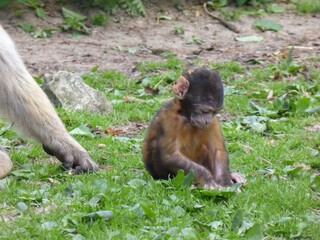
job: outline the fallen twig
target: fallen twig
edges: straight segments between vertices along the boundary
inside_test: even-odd
[[[320,47],[315,47],[301,46],[293,46],[294,49],[297,50],[306,50],[315,51],[320,50]],[[291,46],[286,47],[288,48],[292,48],[293,47]]]
[[[218,20],[221,24],[230,30],[236,33],[240,33],[240,31],[232,24],[217,16],[208,11],[207,7],[207,3],[204,3],[203,6],[206,13],[214,19]]]

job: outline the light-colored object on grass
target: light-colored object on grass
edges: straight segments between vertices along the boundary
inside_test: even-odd
[[[42,87],[45,92],[49,98],[54,104],[62,106],[64,108],[70,109],[76,111],[82,111],[84,110],[89,112],[104,113],[110,113],[112,110],[112,105],[109,103],[104,94],[92,88],[83,82],[83,81],[79,75],[64,71],[60,71],[54,74],[45,74],[44,78],[44,82]]]

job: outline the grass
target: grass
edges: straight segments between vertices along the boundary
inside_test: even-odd
[[[94,139],[84,136],[74,136],[101,166],[113,166],[97,173],[77,175],[68,175],[56,161],[51,161],[38,144],[31,141],[23,141],[11,129],[3,131],[0,140],[14,147],[9,153],[15,163],[12,174],[0,182],[5,188],[0,193],[0,239],[207,239],[317,239],[320,234],[319,223],[320,219],[319,181],[319,149],[320,133],[305,129],[319,125],[319,112],[307,113],[319,105],[320,70],[308,66],[313,81],[306,81],[302,75],[303,63],[286,62],[246,67],[236,62],[211,63],[211,67],[219,69],[226,87],[223,129],[231,161],[231,168],[244,174],[248,181],[239,194],[231,190],[212,191],[187,187],[178,178],[171,181],[154,181],[144,169],[141,159],[141,144],[146,128],[139,130],[133,135],[125,132],[124,136],[96,135]],[[108,115],[91,114],[82,112],[70,112],[63,109],[57,111],[69,130],[88,123],[93,127],[107,128],[127,125],[131,122],[147,123],[165,100],[171,97],[170,89],[173,82],[183,71],[184,63],[168,54],[165,61],[157,62],[144,62],[138,68],[142,75],[137,79],[129,79],[120,73],[112,71],[102,72],[94,71],[84,74],[83,78],[88,84],[105,93],[114,106],[114,112]],[[160,92],[155,95],[145,92],[150,88]],[[123,101],[126,96],[134,97],[134,102]],[[253,121],[248,124],[242,124],[247,116]],[[272,89],[273,99],[266,99]],[[99,148],[98,144],[105,144],[106,148]],[[266,117],[261,122],[257,117]],[[250,101],[254,102],[256,106],[250,106]],[[275,73],[280,78],[273,79]],[[5,124],[1,123],[0,127],[4,128]]]
[[[297,8],[299,12],[304,13],[320,13],[320,2],[316,0],[304,0],[300,1],[295,1],[296,5],[297,3]]]

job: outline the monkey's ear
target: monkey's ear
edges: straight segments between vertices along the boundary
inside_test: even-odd
[[[181,76],[176,80],[176,81],[174,85],[173,86],[173,91],[176,97],[180,99],[183,99],[189,88],[190,83],[189,82],[185,77]]]

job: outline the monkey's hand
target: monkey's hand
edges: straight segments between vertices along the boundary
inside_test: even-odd
[[[231,175],[231,179],[232,183],[238,183],[245,184],[246,182],[246,180],[240,173],[236,172],[231,172],[230,175]]]
[[[219,185],[215,184],[206,184],[202,187],[208,189],[223,189],[223,187]]]
[[[220,189],[223,187],[221,186],[220,185],[216,183],[216,182],[213,178],[209,180],[206,180],[206,182],[203,186],[204,188],[209,189]]]
[[[54,150],[53,149],[48,147],[48,146],[43,145],[43,150],[50,155],[57,157],[63,164],[63,165],[67,170],[71,170],[76,173],[79,173],[98,170],[98,166],[97,165],[91,158],[87,152],[80,146],[69,146],[64,145]]]

